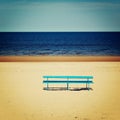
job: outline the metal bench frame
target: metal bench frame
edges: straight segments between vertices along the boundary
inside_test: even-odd
[[[46,86],[46,90],[49,90],[49,84],[61,84],[59,83],[64,84],[68,85],[66,86],[66,90],[69,90],[69,84],[86,84],[86,89],[90,90],[88,89],[90,89],[90,84],[93,84],[93,80],[92,82],[93,76],[44,76],[42,77],[46,80],[43,80],[43,84],[44,84],[48,85]],[[55,80],[53,79],[58,79],[56,80]],[[61,80],[57,80],[59,79]]]

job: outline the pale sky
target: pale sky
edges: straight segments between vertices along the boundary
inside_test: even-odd
[[[0,31],[120,31],[120,0],[0,0]]]

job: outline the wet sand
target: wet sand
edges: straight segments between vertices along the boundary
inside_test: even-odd
[[[0,62],[112,62],[112,61],[116,62],[120,61],[120,56],[0,56]]]
[[[120,62],[0,62],[0,119],[3,120],[120,120],[120,98],[119,94],[120,88]],[[47,91],[42,89],[45,87],[42,83],[43,80],[42,75],[90,75],[94,76],[94,84],[90,85],[93,90],[87,91],[88,90],[74,91]],[[82,87],[85,85],[81,85],[78,87]]]

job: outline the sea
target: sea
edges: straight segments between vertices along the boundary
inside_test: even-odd
[[[26,55],[31,56],[41,56],[45,55],[52,56],[62,56],[66,55],[79,56],[85,56],[83,55],[92,56],[96,55],[101,56],[113,56],[120,55],[120,32],[0,32],[0,56],[22,56]]]

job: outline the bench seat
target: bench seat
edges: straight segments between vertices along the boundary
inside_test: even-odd
[[[56,80],[48,80],[50,81],[44,80],[43,83],[48,83],[55,84],[62,83],[60,84],[65,83],[70,83],[75,84],[73,83],[77,84],[76,83],[80,84],[78,83],[85,84],[83,83],[87,84],[85,83],[89,84],[92,84],[94,82],[92,81],[77,81],[73,80],[75,81],[71,80],[67,81],[59,80],[60,81]]]

